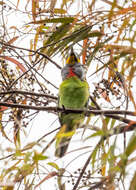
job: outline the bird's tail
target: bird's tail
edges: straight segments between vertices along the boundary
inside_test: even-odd
[[[56,147],[55,156],[58,157],[63,157],[65,154],[69,145],[71,139],[75,132],[75,130],[71,130],[68,126],[64,125],[63,125],[58,133],[56,137]]]

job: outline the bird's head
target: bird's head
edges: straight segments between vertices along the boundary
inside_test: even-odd
[[[66,61],[66,65],[62,68],[61,73],[63,81],[64,80],[68,78],[75,77],[75,76],[82,80],[84,80],[85,76],[85,70],[81,64],[80,61],[79,57],[73,50],[73,48],[71,48],[71,50]]]
[[[66,64],[70,65],[74,65],[76,63],[80,63],[80,59],[78,55],[74,52],[73,47],[72,47],[66,60]]]

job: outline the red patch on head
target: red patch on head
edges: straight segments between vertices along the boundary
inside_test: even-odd
[[[71,67],[69,69],[69,75],[68,73],[67,78],[69,78],[77,75],[73,72],[73,71]]]

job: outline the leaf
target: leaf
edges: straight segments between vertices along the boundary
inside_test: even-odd
[[[46,177],[41,180],[39,184],[36,185],[34,189],[35,189],[40,186],[43,182],[57,175],[57,172],[53,172],[49,173]]]
[[[16,151],[14,155],[15,157],[19,157],[24,155],[21,151],[20,149],[16,149]]]
[[[131,153],[132,154],[136,149],[136,132],[134,132],[134,133],[131,137],[130,139],[127,147],[125,153],[126,156],[129,157]]]
[[[18,0],[17,3],[16,9],[17,8],[18,9],[19,4],[20,0]]]
[[[94,165],[96,160],[96,156],[99,149],[99,145],[98,147],[99,143],[100,145],[101,139],[95,147],[91,155],[92,159],[91,157],[92,161],[92,168],[94,168]]]
[[[22,179],[23,179],[27,176],[32,174],[32,173],[35,168],[33,164],[26,164],[26,163],[20,168],[18,168],[18,171],[16,175],[15,176],[15,180],[13,181],[18,182],[22,181]]]
[[[110,127],[111,130],[113,128],[116,122],[116,120],[114,119],[112,119]]]
[[[5,106],[0,106],[0,112],[3,111],[7,110],[9,108]]]
[[[2,1],[0,1],[0,5],[4,5],[5,3]]]
[[[32,143],[28,143],[26,146],[25,145],[23,149],[28,150],[28,149],[32,149],[34,145],[35,146],[37,143],[35,142],[30,142]]]
[[[100,130],[96,132],[84,139],[86,140],[90,138],[100,136],[104,136],[105,133],[101,130]]]
[[[136,130],[132,135],[130,139],[129,140],[128,144],[125,151],[121,156],[121,158],[119,162],[118,161],[118,166],[119,166],[123,174],[124,172],[125,174],[125,169],[127,165],[128,159],[128,158],[136,149]]]
[[[27,71],[25,67],[18,61],[13,58],[6,56],[0,56],[0,58],[2,58],[6,60],[10,61],[18,66],[19,68],[22,72],[26,72]]]
[[[67,13],[67,11],[63,9],[55,8],[53,12],[56,14],[61,13],[59,14],[63,14]]]
[[[65,23],[65,24],[67,23],[71,23],[75,20],[74,19],[73,17],[60,17],[62,18],[58,18],[46,19],[32,22],[28,23],[31,24],[39,24],[52,23]]]
[[[0,190],[14,190],[14,186],[5,186]],[[5,185],[6,185],[6,184],[5,183]]]
[[[11,44],[15,42],[19,37],[20,36],[17,36],[13,37],[10,41],[9,39],[8,44]],[[10,27],[10,28],[14,28],[12,27],[14,26]]]
[[[61,8],[63,8],[64,6],[67,7],[68,5],[66,4],[72,0],[62,0]],[[73,0],[72,1],[73,1]]]
[[[136,20],[134,20],[131,25],[129,29],[129,32],[131,32],[133,27],[135,26],[136,22]]]
[[[135,190],[136,188],[136,172],[135,172],[130,184],[129,190]]]
[[[61,40],[69,31],[70,29],[70,24],[68,23],[62,23],[52,34],[48,39],[43,42],[43,46],[45,47],[49,44],[54,43]],[[57,53],[55,52],[57,52],[56,49],[57,48],[58,51],[60,51],[58,47],[56,47],[55,49],[54,44],[53,46],[49,46],[51,47],[46,51],[43,53],[46,53],[48,55],[52,55],[53,52]],[[41,50],[44,51],[44,50],[45,49]],[[64,44],[64,41],[63,42]]]
[[[69,137],[73,136],[75,133],[75,131],[69,131],[71,132],[58,133],[56,137],[58,138]]]
[[[48,162],[50,163],[46,163],[51,166],[57,170],[59,170],[60,169],[58,165],[57,164],[53,162]]]
[[[45,160],[49,158],[48,157],[43,155],[43,154],[35,152],[33,158],[33,160],[37,162],[37,161],[41,160]]]
[[[104,165],[101,169],[101,175],[104,176],[105,176],[106,170],[106,165]]]
[[[123,8],[116,12],[115,15],[122,15],[128,13],[130,11],[136,11],[136,7],[134,3],[134,6],[126,7],[128,8]]]
[[[35,23],[36,20],[36,8],[37,0],[32,0],[32,16]]]
[[[33,40],[31,38],[30,43],[30,50],[33,50]],[[29,59],[32,64],[32,53],[33,52],[29,51]]]
[[[25,10],[27,11],[27,7],[30,1],[31,0],[27,0],[27,2],[25,6]]]
[[[38,41],[40,32],[42,31],[43,27],[43,25],[39,25],[41,26],[37,27],[35,36],[34,41],[34,49],[36,52],[36,48]],[[31,45],[30,49],[31,47],[32,49],[32,39],[31,42],[30,46]]]

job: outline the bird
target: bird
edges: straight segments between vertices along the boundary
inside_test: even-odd
[[[61,73],[62,79],[62,83],[60,84],[58,96],[58,105],[59,107],[64,109],[64,110],[63,112],[59,113],[59,119],[61,127],[59,131],[56,136],[56,147],[55,156],[60,158],[64,156],[67,151],[70,141],[76,130],[79,126],[79,125],[83,123],[85,116],[84,112],[78,113],[66,112],[65,110],[67,109],[71,109],[69,110],[76,109],[85,109],[87,106],[89,98],[89,86],[86,80],[85,76],[86,74],[84,66],[80,63],[80,59],[78,55],[74,52],[73,47],[72,47],[68,56],[66,60],[66,65],[62,68]]]

